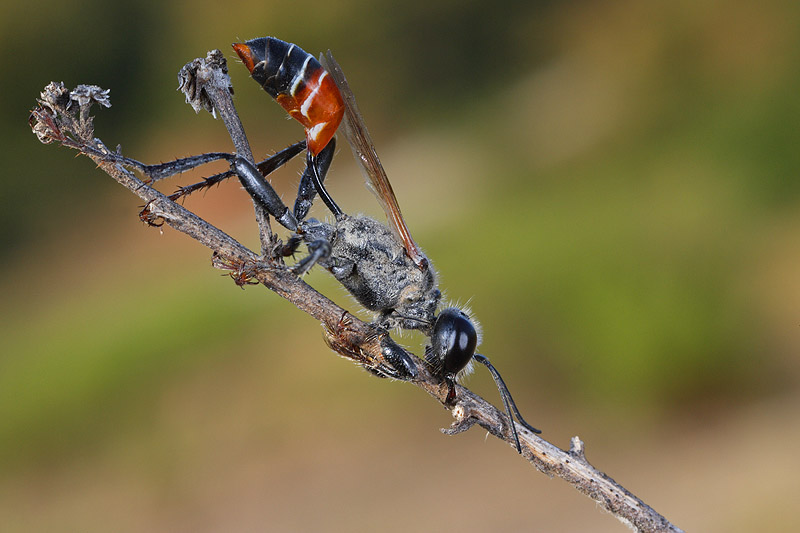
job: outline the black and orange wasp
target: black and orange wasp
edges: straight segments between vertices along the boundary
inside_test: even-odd
[[[305,128],[306,138],[256,165],[234,154],[212,153],[150,168],[150,174],[160,178],[213,160],[227,159],[232,170],[179,190],[172,198],[180,197],[235,174],[255,201],[292,233],[282,251],[285,256],[292,255],[303,242],[310,253],[294,264],[291,269],[300,276],[317,264],[329,271],[362,306],[375,313],[374,325],[382,330],[400,329],[421,331],[431,340],[425,350],[425,361],[448,387],[446,402],[451,406],[456,400],[456,381],[472,370],[473,360],[488,368],[500,392],[518,452],[522,450],[512,413],[524,428],[535,433],[541,433],[523,419],[501,375],[486,357],[476,352],[479,341],[478,327],[466,311],[452,306],[439,310],[442,297],[433,266],[412,237],[348,83],[340,67],[329,51],[318,60],[297,46],[271,36],[233,44],[233,48],[256,82]],[[335,151],[335,134],[340,125],[367,182],[387,215],[388,225],[366,216],[346,214],[331,197],[323,185]],[[301,179],[294,207],[290,211],[264,177],[306,149],[306,167]],[[399,379],[411,379],[414,374],[414,362],[396,356],[384,374]],[[321,198],[334,217],[331,223],[307,217],[316,194]]]

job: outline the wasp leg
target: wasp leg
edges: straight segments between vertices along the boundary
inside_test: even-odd
[[[306,141],[302,140],[289,146],[266,159],[256,164],[256,166],[260,172],[265,177],[285,164],[301,152],[306,148]]]
[[[521,448],[512,415],[512,411],[521,424],[527,429],[533,433],[540,434],[541,430],[535,428],[526,422],[520,413],[503,379],[497,370],[486,357],[480,354],[474,354],[473,358],[480,363],[486,366],[490,372],[498,388],[511,424],[511,429],[516,443],[517,451],[521,453]]]
[[[209,162],[220,159],[233,160],[235,155],[225,153],[211,153],[178,160],[158,165],[145,166],[142,172],[154,181],[188,170]],[[267,176],[282,166],[305,149],[305,141],[300,141],[278,152],[255,165],[263,176]],[[207,189],[237,174],[232,170],[228,170],[205,178],[201,181],[187,186],[181,187],[174,193],[168,196],[171,200],[176,201],[199,190]],[[154,179],[151,175],[157,175]]]
[[[308,272],[315,264],[330,257],[331,251],[331,246],[329,242],[323,239],[319,239],[308,244],[309,255],[304,258],[295,264],[291,269],[296,275],[301,276]]]
[[[356,262],[350,259],[341,257],[336,257],[326,266],[334,277],[341,282],[358,274],[356,264]]]
[[[381,340],[381,351],[384,362],[380,362],[376,367],[372,368],[365,365],[364,368],[375,376],[405,381],[409,381],[415,379],[418,375],[418,370],[416,365],[409,355],[386,334]]]
[[[456,398],[455,379],[453,375],[445,376],[444,380],[448,388],[448,392],[445,401],[445,405],[453,405]]]
[[[229,161],[234,157],[232,154],[223,152],[213,152],[187,157],[163,163],[152,165],[146,165],[134,160],[128,160],[124,163],[132,166],[138,170],[152,183],[184,172],[214,161],[224,159]]]
[[[311,164],[307,161],[307,166],[301,178],[293,211],[295,217],[299,222],[305,219],[312,205],[314,199],[317,193],[317,188],[314,182],[315,165]],[[320,183],[323,182],[327,173],[333,158],[335,149],[335,137],[328,144],[315,158],[316,164],[316,171],[319,176]]]
[[[264,178],[254,165],[240,156],[235,156],[231,163],[232,169],[239,178],[243,186],[253,199],[270,214],[282,225],[292,231],[296,231],[298,226],[297,220],[272,187]]]
[[[293,231],[297,229],[298,222],[305,219],[317,193],[327,206],[338,218],[343,212],[331,198],[322,184],[331,164],[335,150],[335,140],[332,140],[316,157],[307,152],[306,168],[301,179],[293,211],[289,212],[285,205],[268,182],[262,178],[285,163],[306,147],[304,140],[278,153],[258,165],[257,173],[251,164],[238,156],[233,159],[231,172],[237,175],[245,188],[258,204],[262,206],[284,226]],[[220,180],[228,177],[224,176]]]
[[[286,257],[293,256],[303,241],[302,235],[295,233],[289,237],[285,243],[276,250],[279,256]]]
[[[324,149],[318,156],[314,156],[309,152],[307,152],[307,170],[310,169],[310,178],[318,194],[328,208],[334,215],[337,219],[343,215],[343,211],[333,200],[323,185],[322,181],[324,179],[323,167],[324,159],[319,159],[325,151]],[[330,156],[332,158],[332,150]],[[327,167],[324,170],[327,171]]]

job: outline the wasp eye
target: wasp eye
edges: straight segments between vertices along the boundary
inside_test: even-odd
[[[436,320],[431,338],[432,348],[432,354],[437,358],[442,370],[443,375],[452,375],[456,374],[466,367],[474,354],[477,344],[477,332],[472,322],[466,314],[455,308],[448,308],[441,312]]]

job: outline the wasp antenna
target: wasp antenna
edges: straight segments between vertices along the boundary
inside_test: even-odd
[[[497,386],[511,423],[511,427],[518,453],[521,453],[521,446],[519,442],[518,435],[514,423],[512,412],[523,426],[530,431],[539,435],[542,431],[527,423],[521,415],[503,379],[497,370],[486,357],[480,354],[474,354],[473,358],[480,363],[487,367],[491,374]]]

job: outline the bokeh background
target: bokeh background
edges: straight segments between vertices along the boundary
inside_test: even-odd
[[[59,147],[40,145],[26,125],[28,111],[47,82],[93,83],[111,90],[113,108],[97,112],[97,136],[147,163],[231,147],[221,122],[193,112],[175,90],[177,69],[197,56],[239,40],[272,34],[315,53],[331,48],[348,75],[412,230],[439,270],[448,298],[469,305],[484,327],[483,350],[502,371],[525,417],[563,448],[576,433],[585,441],[589,459],[680,527],[692,531],[796,531],[800,389],[800,6],[790,1],[567,2],[389,1],[305,2],[6,2],[0,3],[2,200],[0,212],[0,510],[3,531],[623,531],[623,526],[561,481],[547,479],[478,428],[453,438],[437,432],[451,421],[448,413],[415,388],[372,378],[325,348],[319,325],[261,286],[241,290],[210,266],[210,252],[180,234],[145,227],[136,219],[140,202],[85,160]],[[231,60],[236,99],[256,154],[266,155],[303,137],[301,129]],[[185,203],[250,246],[257,246],[251,203],[234,182]],[[329,179],[332,194],[346,210],[382,216],[345,149],[341,149]],[[323,272],[313,272],[308,281],[355,312],[357,305]],[[273,184],[290,200],[301,168],[299,163],[273,176]],[[485,370],[470,378],[470,387],[497,403],[497,392]],[[167,192],[200,176],[195,173],[160,187]],[[419,354],[421,338],[401,339]]]

